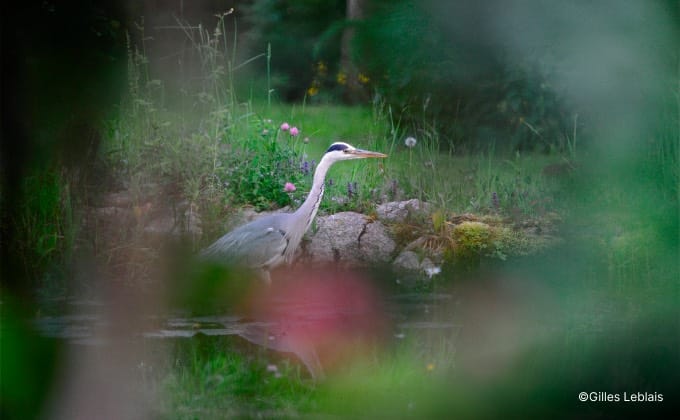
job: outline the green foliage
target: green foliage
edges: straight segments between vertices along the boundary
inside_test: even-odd
[[[270,209],[292,204],[291,196],[289,192],[284,191],[284,187],[287,182],[294,184],[297,188],[301,187],[310,177],[305,177],[301,169],[302,159],[294,147],[294,143],[298,140],[287,132],[281,130],[270,120],[257,119],[241,148],[224,157],[223,162],[216,173],[219,180],[227,185],[237,204],[251,204],[260,210]]]
[[[273,52],[271,61],[272,69],[273,88],[279,93],[279,97],[288,100],[298,100],[303,98],[314,77],[314,64],[323,61],[331,64],[331,71],[336,72],[339,59],[340,33],[336,32],[329,40],[321,36],[335,23],[344,19],[345,0],[334,0],[330,2],[323,0],[285,1],[271,0],[255,0],[247,11],[247,19],[253,26],[253,43],[264,50],[269,43]],[[323,40],[323,48],[318,48],[319,39]]]
[[[496,226],[493,230],[491,251],[487,255],[504,260],[509,256],[523,256],[534,255],[546,250],[555,245],[556,241],[552,238],[546,236],[530,235],[519,229],[515,229],[508,227]]]
[[[436,205],[436,207],[456,212],[473,212],[477,214],[498,214],[509,215],[517,219],[540,216],[560,208],[554,197],[571,177],[569,170],[561,177],[546,177],[543,171],[545,167],[560,161],[558,156],[533,153],[516,153],[497,152],[493,144],[483,153],[440,153],[440,135],[429,121],[422,121],[422,128],[414,131],[402,119],[395,115],[389,105],[375,104],[375,119],[383,121],[384,131],[381,143],[376,148],[387,152],[390,157],[385,162],[386,175],[381,195],[390,200],[409,198],[418,198]],[[403,143],[408,136],[414,136],[416,143],[413,147],[408,147]]]
[[[565,106],[547,80],[552,70],[542,63],[543,56],[520,55],[512,54],[512,49],[489,34],[478,34],[479,28],[469,28],[472,19],[491,19],[481,9],[472,6],[452,5],[444,11],[432,4],[404,0],[395,2],[381,1],[372,2],[369,16],[358,28],[354,46],[357,59],[383,98],[396,110],[403,112],[404,124],[415,130],[424,128],[422,122],[432,123],[443,139],[442,146],[453,149],[483,150],[492,142],[505,149],[542,149],[557,146],[565,131]]]
[[[434,128],[443,139],[439,146],[452,149],[483,150],[492,143],[505,150],[566,150],[571,132],[571,112],[550,81],[555,74],[549,50],[542,46],[520,54],[510,40],[501,39],[492,31],[479,33],[480,27],[471,27],[473,21],[493,19],[489,10],[471,5],[450,5],[446,8],[436,3],[407,0],[362,2],[365,18],[357,22],[344,21],[345,3],[320,4],[317,0],[299,2],[258,0],[247,10],[246,15],[253,27],[251,33],[257,45],[270,45],[272,50],[271,73],[275,88],[284,100],[300,100],[305,95],[310,102],[322,102],[337,97],[338,90],[347,80],[340,67],[341,34],[350,26],[355,32],[351,54],[360,74],[359,82],[376,90],[380,98],[390,104],[403,120],[403,125],[413,131]]]
[[[265,357],[255,357],[232,351],[224,351],[225,346],[233,346],[232,339],[216,340],[199,337],[188,343],[176,346],[174,366],[162,380],[160,387],[162,394],[160,405],[161,414],[170,418],[219,417],[249,417],[264,410],[278,413],[287,417],[292,416],[300,409],[308,405],[312,389],[305,384],[299,365],[291,364],[289,360],[279,358],[266,363]]]
[[[23,200],[20,204],[20,208],[16,213],[20,219],[12,221],[18,226],[17,232],[16,253],[24,259],[23,263],[28,279],[40,283],[41,277],[47,270],[65,266],[74,245],[77,227],[73,217],[73,208],[67,179],[53,169],[45,169],[23,179],[22,192]]]
[[[519,217],[523,215],[543,215],[555,207],[553,200],[553,193],[560,188],[559,182],[547,179],[543,174],[538,172],[540,161],[535,154],[523,159],[517,152],[514,159],[500,159],[494,158],[491,150],[487,156],[479,155],[474,176],[475,197],[470,201],[472,211],[479,212],[501,212]],[[535,161],[528,166],[528,160]]]
[[[25,315],[21,310],[26,303],[7,293],[3,293],[2,334],[0,341],[0,369],[2,376],[0,383],[0,418],[38,418],[44,410],[44,406],[40,403],[49,399],[53,389],[52,384],[58,377],[58,369],[55,361],[59,360],[60,350],[54,340],[41,336],[32,328],[27,328]]]

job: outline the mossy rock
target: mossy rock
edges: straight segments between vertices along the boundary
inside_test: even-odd
[[[487,253],[492,244],[492,227],[482,222],[470,221],[465,221],[455,226],[452,233],[454,241],[453,257],[454,263],[462,266],[475,267],[480,264],[481,257]]]
[[[478,264],[482,257],[498,258],[503,260],[509,256],[522,256],[537,253],[547,248],[552,242],[550,237],[528,234],[522,230],[475,221],[465,221],[455,226],[452,233],[454,244],[453,254],[454,260],[459,263],[464,262]]]
[[[478,254],[489,248],[491,246],[492,230],[491,226],[481,222],[467,221],[455,226],[452,234],[456,244],[456,249],[459,254]]]
[[[392,233],[396,237],[400,249],[422,252],[430,258],[434,250],[439,264],[451,263],[458,266],[474,268],[480,264],[483,258],[504,260],[509,257],[525,256],[539,253],[553,246],[559,239],[555,234],[557,230],[554,224],[560,219],[551,216],[548,220],[538,219],[517,223],[497,215],[476,215],[468,213],[445,218],[442,212],[432,213],[432,227],[408,223],[399,223],[392,225]]]
[[[522,256],[531,255],[542,251],[546,249],[555,242],[555,238],[550,236],[530,234],[520,229],[514,229],[507,227],[498,227],[494,229],[494,240],[493,255],[505,260],[505,256]]]

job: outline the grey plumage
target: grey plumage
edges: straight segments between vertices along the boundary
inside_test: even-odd
[[[280,215],[269,215],[237,228],[219,239],[200,254],[207,258],[225,263],[240,264],[253,268],[267,267],[275,263],[279,256],[285,256],[290,243],[290,238],[282,228],[288,224],[282,222],[282,217],[291,216],[287,214]]]

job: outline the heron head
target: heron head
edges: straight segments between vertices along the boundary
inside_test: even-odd
[[[334,142],[327,150],[324,156],[334,161],[367,158],[384,158],[388,156],[378,152],[374,152],[356,148],[348,143],[340,142]]]

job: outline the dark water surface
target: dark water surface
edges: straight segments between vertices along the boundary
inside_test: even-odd
[[[388,296],[380,306],[384,316],[377,322],[373,311],[367,313],[364,307],[336,305],[329,307],[319,302],[304,302],[279,299],[269,314],[284,313],[282,317],[270,316],[260,319],[232,313],[198,316],[182,316],[179,312],[160,314],[141,314],[128,325],[129,330],[121,332],[119,321],[111,318],[111,304],[100,301],[71,298],[54,300],[44,308],[33,323],[41,335],[63,341],[69,345],[84,346],[107,346],[113,338],[145,343],[182,342],[186,339],[212,337],[231,337],[230,342],[239,347],[241,340],[277,352],[292,353],[306,366],[313,378],[324,374],[313,347],[326,344],[315,342],[315,335],[339,334],[339,339],[353,338],[354,332],[358,335],[372,334],[380,335],[380,339],[397,342],[423,333],[455,336],[462,326],[456,315],[457,301],[451,293],[404,293]],[[381,324],[377,329],[367,328],[366,323]]]

